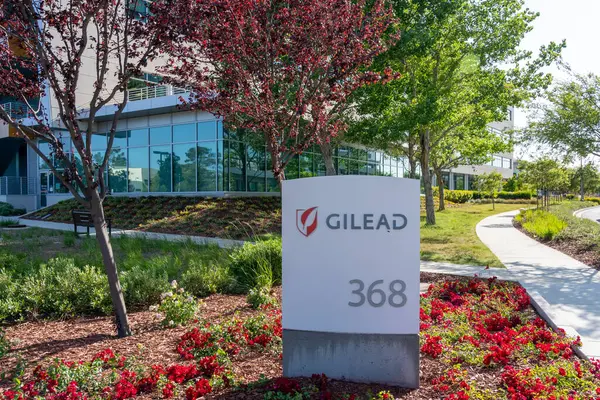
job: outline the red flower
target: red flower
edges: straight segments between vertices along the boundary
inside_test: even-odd
[[[194,386],[189,387],[186,391],[186,400],[194,400],[207,394],[211,392],[212,390],[210,383],[207,379],[199,379]]]

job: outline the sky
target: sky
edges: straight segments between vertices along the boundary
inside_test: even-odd
[[[534,21],[534,30],[527,34],[522,42],[522,48],[537,53],[539,47],[552,41],[559,42],[565,38],[567,42],[567,47],[563,52],[563,60],[569,64],[574,72],[582,73],[592,72],[600,75],[600,51],[598,41],[600,37],[600,0],[525,0],[525,6],[531,10],[539,12],[540,16]],[[522,127],[526,125],[527,121],[526,113],[522,110],[516,110],[515,115],[515,127]],[[566,74],[552,66],[549,70],[555,76],[555,80],[567,78]],[[527,149],[519,149],[522,154]]]

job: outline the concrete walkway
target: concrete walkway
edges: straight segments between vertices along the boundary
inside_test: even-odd
[[[522,284],[534,298],[541,296],[547,303],[545,309],[557,326],[564,329],[570,334],[579,334],[583,342],[582,352],[589,357],[600,358],[600,272],[560,252],[542,244],[522,233],[512,225],[512,220],[519,211],[512,211],[485,218],[476,227],[477,234],[481,240],[500,260],[516,280]]]
[[[600,223],[600,206],[596,206],[596,207],[585,208],[574,212],[573,215],[579,218],[583,218],[591,220],[595,222]]]
[[[127,230],[112,228],[112,237],[124,236],[141,237],[154,240],[163,240],[175,242],[178,241],[191,241],[197,244],[215,244],[223,248],[229,248],[243,245],[245,241],[226,239],[205,237],[197,236],[161,233],[137,231],[133,230]],[[61,223],[37,220],[32,220],[15,217],[0,217],[0,220],[6,220],[17,221],[21,224],[26,226],[47,229],[73,232],[73,224]],[[79,226],[78,231],[85,236],[86,228]],[[95,235],[95,229],[90,227],[90,235]]]

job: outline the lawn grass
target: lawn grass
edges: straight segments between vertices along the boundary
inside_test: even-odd
[[[496,267],[503,267],[503,265],[479,239],[476,234],[476,224],[487,216],[530,206],[525,204],[497,204],[494,211],[491,204],[466,204],[461,207],[449,209],[436,213],[437,226],[425,226],[425,216],[421,216],[421,259],[431,261],[442,261],[454,263]]]

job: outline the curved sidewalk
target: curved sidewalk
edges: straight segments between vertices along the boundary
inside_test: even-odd
[[[583,343],[583,352],[589,357],[600,358],[600,272],[556,250],[542,244],[522,233],[512,225],[512,220],[519,211],[512,211],[485,218],[476,226],[476,232],[482,242],[495,254],[511,273],[532,295],[539,294],[545,299],[553,321],[572,335],[574,329],[581,336]]]

